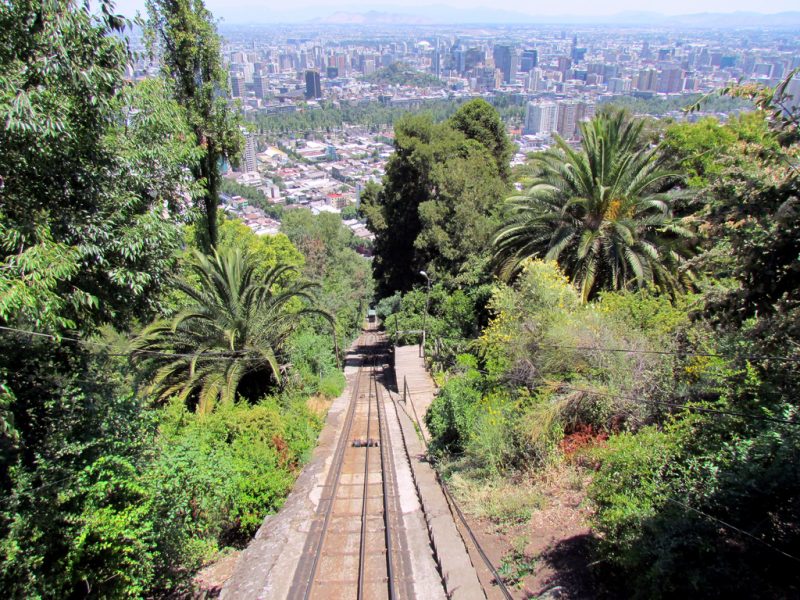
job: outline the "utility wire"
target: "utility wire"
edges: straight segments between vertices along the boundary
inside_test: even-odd
[[[663,401],[648,398],[646,401],[650,403],[700,412],[741,417],[757,421],[761,421],[798,426],[800,422],[789,420],[762,416],[735,411],[727,411],[708,408],[673,402]],[[641,398],[624,394],[603,392],[595,390],[575,387],[566,385],[560,385],[559,388],[573,391],[614,398],[632,400],[637,402],[641,401]]]
[[[727,355],[712,353],[667,351],[657,350],[645,350],[622,348],[612,348],[588,346],[574,346],[550,344],[540,344],[540,347],[559,349],[566,349],[579,351],[594,352],[623,353],[691,357],[714,358],[729,360],[747,360],[751,361],[766,360],[774,360],[786,362],[800,362],[800,356],[754,355]]]
[[[666,500],[711,520],[733,531],[735,531],[747,537],[756,541],[766,547],[792,560],[800,563],[800,557],[794,556],[766,542],[762,539],[729,523],[675,499],[667,496]]]
[[[585,352],[598,352],[655,355],[669,356],[712,358],[717,358],[727,360],[748,360],[752,361],[767,360],[774,360],[784,362],[800,362],[800,356],[786,356],[759,354],[728,355],[715,353],[670,351],[664,350],[646,350],[627,348],[615,348],[592,346],[562,345],[556,344],[542,343],[537,346],[543,348],[575,350]]]
[[[67,476],[57,480],[45,483],[35,487],[26,489],[21,491],[31,493],[40,491],[68,481],[73,481],[85,474],[84,471],[89,465],[87,464],[79,470]],[[139,451],[134,449],[132,452],[112,453],[110,456],[133,460],[146,453],[147,449]],[[10,495],[0,499],[0,506],[3,506],[12,501],[19,498],[18,490],[13,490]],[[34,471],[31,475],[36,475]]]
[[[240,351],[226,352],[173,353],[164,352],[140,349],[136,349],[126,353],[116,353],[112,352],[108,353],[109,356],[122,357],[130,357],[131,355],[142,354],[152,355],[164,357],[178,357],[193,358],[198,356],[209,357],[213,360],[228,360],[232,358],[246,354]],[[112,345],[102,342],[98,342],[64,336],[60,336],[5,326],[0,326],[0,331],[20,334],[47,339],[57,342],[65,341],[102,348],[110,348]]]
[[[666,500],[715,522],[731,530],[746,536],[758,542],[768,548],[794,561],[800,562],[800,558],[790,554],[766,542],[762,539],[744,530],[689,505],[669,496],[665,496]],[[646,423],[630,411],[623,409],[626,413],[641,425],[645,427]]]
[[[492,575],[500,591],[506,600],[512,600],[513,596],[509,592],[505,583],[482,547],[447,485],[433,463],[431,461],[430,465],[434,472],[447,501],[455,510],[457,515],[467,532],[480,556]],[[425,438],[424,431],[417,415],[412,398],[411,400],[414,416],[412,417],[405,406],[402,406],[393,396],[387,385],[387,390],[396,410],[398,406],[419,430],[421,439],[427,454],[428,448],[428,444]],[[395,372],[395,384],[399,387]],[[405,440],[405,435],[401,429],[401,435]],[[400,393],[399,389],[397,395],[399,400]]]
[[[546,344],[541,347],[576,350],[583,351],[598,351],[620,353],[633,353],[663,355],[675,355],[707,357],[728,359],[735,358],[745,358],[749,360],[776,359],[774,360],[800,361],[800,358],[762,355],[755,355],[732,357],[708,353],[682,353],[662,351],[646,351],[617,348],[604,348],[558,345]],[[740,528],[671,497],[666,497],[666,500],[683,508],[719,524],[730,530],[745,536],[755,541],[769,549],[793,561],[800,562],[800,557],[792,555],[768,543],[762,539]],[[651,403],[701,412],[741,417],[761,421],[792,425],[800,425],[797,421],[767,417],[734,411],[723,411],[702,407],[690,406],[678,403],[648,399]],[[594,390],[579,388],[572,386],[559,386],[563,389],[621,399],[639,401],[640,399],[629,395],[604,393]],[[645,422],[630,411],[622,409],[632,418],[644,426]]]
[[[678,408],[691,408],[700,412],[713,412],[735,416],[741,416],[787,424],[795,424],[794,421],[785,420],[744,413],[737,413],[733,411],[722,411],[699,407],[690,407],[683,403],[668,403],[665,401],[660,401],[648,399],[648,401],[658,404],[669,404],[673,407]],[[642,399],[618,394],[611,394],[593,390],[575,388],[570,386],[563,385],[559,385],[559,387],[601,395],[633,400],[638,402]],[[756,395],[767,398],[782,400],[786,400],[786,393],[758,391]],[[690,388],[697,393],[709,393],[720,394],[719,390],[708,388]],[[466,370],[475,371],[483,375],[487,375],[491,374],[487,370],[469,366]]]

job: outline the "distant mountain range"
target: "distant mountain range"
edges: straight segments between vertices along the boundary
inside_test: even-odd
[[[767,14],[754,12],[702,13],[679,15],[666,15],[656,12],[630,11],[600,16],[556,16],[488,8],[464,9],[440,4],[424,6],[386,6],[379,10],[364,10],[363,6],[341,6],[333,13],[329,7],[313,7],[299,11],[281,12],[277,11],[261,12],[248,11],[247,19],[241,20],[236,13],[220,12],[227,23],[298,23],[344,25],[385,25],[524,24],[575,24],[588,25],[681,27],[700,28],[800,28],[800,11]]]

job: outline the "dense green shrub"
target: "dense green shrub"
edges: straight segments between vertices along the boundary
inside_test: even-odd
[[[164,412],[156,461],[147,474],[154,496],[154,502],[161,512],[181,515],[188,535],[214,551],[221,545],[243,543],[254,533],[265,515],[278,509],[291,487],[295,474],[312,447],[322,423],[296,400],[291,400],[288,408],[281,408],[277,400],[269,398],[254,406],[243,404],[225,407],[207,415],[196,415],[174,403]],[[198,555],[183,557],[187,562],[199,562],[209,557]]]
[[[433,445],[434,449],[457,453],[463,452],[471,436],[475,421],[475,417],[481,398],[481,375],[476,369],[477,363],[474,358],[468,355],[461,355],[458,362],[464,371],[448,380],[437,395],[425,416],[425,421],[434,441]]]
[[[635,433],[624,432],[611,438],[607,448],[597,453],[603,464],[595,477],[590,489],[590,496],[597,510],[593,520],[594,529],[601,535],[603,542],[603,555],[623,567],[635,565],[640,558],[642,551],[641,539],[647,526],[646,521],[654,517],[664,506],[671,492],[667,475],[676,456],[680,440],[674,432],[662,432],[652,426]]]
[[[346,380],[344,374],[340,371],[335,371],[322,377],[319,382],[318,387],[318,392],[328,398],[336,398],[345,390]]]
[[[318,392],[329,397],[337,397],[343,389],[343,374],[338,370],[335,360],[332,335],[319,334],[310,328],[305,327],[293,335],[289,341],[288,361],[292,365],[288,375],[290,380],[289,385],[291,389],[313,394]]]

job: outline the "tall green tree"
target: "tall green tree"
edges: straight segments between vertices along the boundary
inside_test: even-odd
[[[218,234],[217,211],[219,205],[220,169],[222,160],[238,158],[243,142],[239,115],[228,105],[228,87],[227,76],[222,64],[220,39],[211,14],[201,0],[148,0],[149,34],[152,50],[162,62],[165,78],[171,82],[174,97],[185,110],[197,143],[204,149],[204,156],[193,168],[194,177],[203,187],[199,202],[207,232],[205,241],[207,250],[216,246]]]
[[[675,185],[677,177],[663,168],[659,148],[647,148],[641,137],[643,121],[626,121],[624,113],[604,114],[581,126],[581,150],[573,150],[563,139],[557,138],[555,147],[534,157],[539,173],[526,194],[509,198],[509,215],[494,239],[496,270],[506,278],[515,273],[526,258],[537,257],[557,261],[579,289],[584,302],[603,289],[625,289],[652,285],[671,291],[683,290],[690,284],[691,274],[686,265],[691,232],[672,216],[669,189]]]
[[[162,81],[130,86],[123,77],[130,59],[121,31],[124,24],[109,2],[90,4],[68,0],[0,3],[0,325],[39,333],[0,332],[0,390],[2,426],[0,464],[0,586],[8,597],[79,597],[91,590],[100,597],[145,594],[141,586],[156,554],[153,532],[145,522],[141,494],[130,477],[142,454],[143,408],[124,383],[124,369],[112,372],[107,366],[112,359],[100,352],[90,338],[103,323],[125,328],[135,319],[150,319],[157,309],[180,243],[181,195],[192,187],[184,172],[197,155],[182,109],[168,98]]]
[[[418,208],[421,224],[421,229],[414,243],[415,250],[429,273],[437,277],[453,278],[458,276],[466,265],[488,254],[493,233],[499,224],[499,213],[504,195],[509,191],[499,173],[489,149],[476,141],[468,140],[462,144],[432,170],[435,188],[429,200],[422,202]]]
[[[489,150],[495,162],[497,170],[504,181],[508,181],[510,174],[510,162],[513,152],[513,145],[509,139],[504,124],[495,108],[483,99],[478,98],[470,101],[460,107],[448,121],[451,127],[462,132],[465,136],[478,142]]]
[[[334,320],[329,314],[313,306],[312,283],[297,281],[287,282],[286,275],[295,271],[294,267],[277,265],[262,276],[256,276],[257,262],[237,249],[225,248],[209,257],[195,250],[191,266],[197,283],[181,280],[175,285],[188,299],[187,305],[174,318],[157,320],[143,330],[133,343],[135,360],[150,371],[148,390],[161,400],[176,396],[195,406],[199,413],[209,413],[218,402],[231,404],[238,394],[256,401],[268,388],[271,382],[281,382],[280,357],[289,336],[299,325],[305,315],[319,316],[333,324]]]
[[[395,125],[395,151],[388,163],[382,189],[368,188],[362,196],[362,207],[370,228],[376,234],[373,270],[380,296],[387,296],[396,291],[407,291],[420,281],[419,271],[424,269],[441,278],[453,279],[468,262],[488,251],[490,236],[505,188],[494,154],[496,140],[483,126],[484,108],[494,111],[490,106],[477,105],[459,117],[467,125],[475,112],[478,121],[471,130],[474,136],[466,135],[450,123],[434,124],[429,116],[408,116]]]

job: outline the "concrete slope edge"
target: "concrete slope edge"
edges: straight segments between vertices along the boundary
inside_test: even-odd
[[[397,410],[398,401],[394,400],[402,430],[403,441],[411,466],[413,480],[423,509],[434,554],[448,597],[455,600],[485,600],[486,596],[481,585],[463,540],[456,526],[455,521],[434,470],[426,459],[426,452],[420,441],[412,420],[404,409]]]
[[[272,589],[273,581],[270,577],[277,567],[291,564],[294,553],[298,559],[302,551],[302,544],[296,545],[298,521],[309,521],[315,513],[319,498],[310,498],[310,491],[319,488],[327,470],[325,464],[333,458],[326,449],[335,448],[342,433],[341,422],[345,415],[352,391],[355,370],[348,372],[346,388],[329,408],[325,423],[311,458],[302,470],[283,506],[277,513],[267,516],[254,537],[239,557],[233,575],[225,582],[219,598],[225,600],[275,598],[278,590]],[[360,355],[350,354],[350,359]]]

